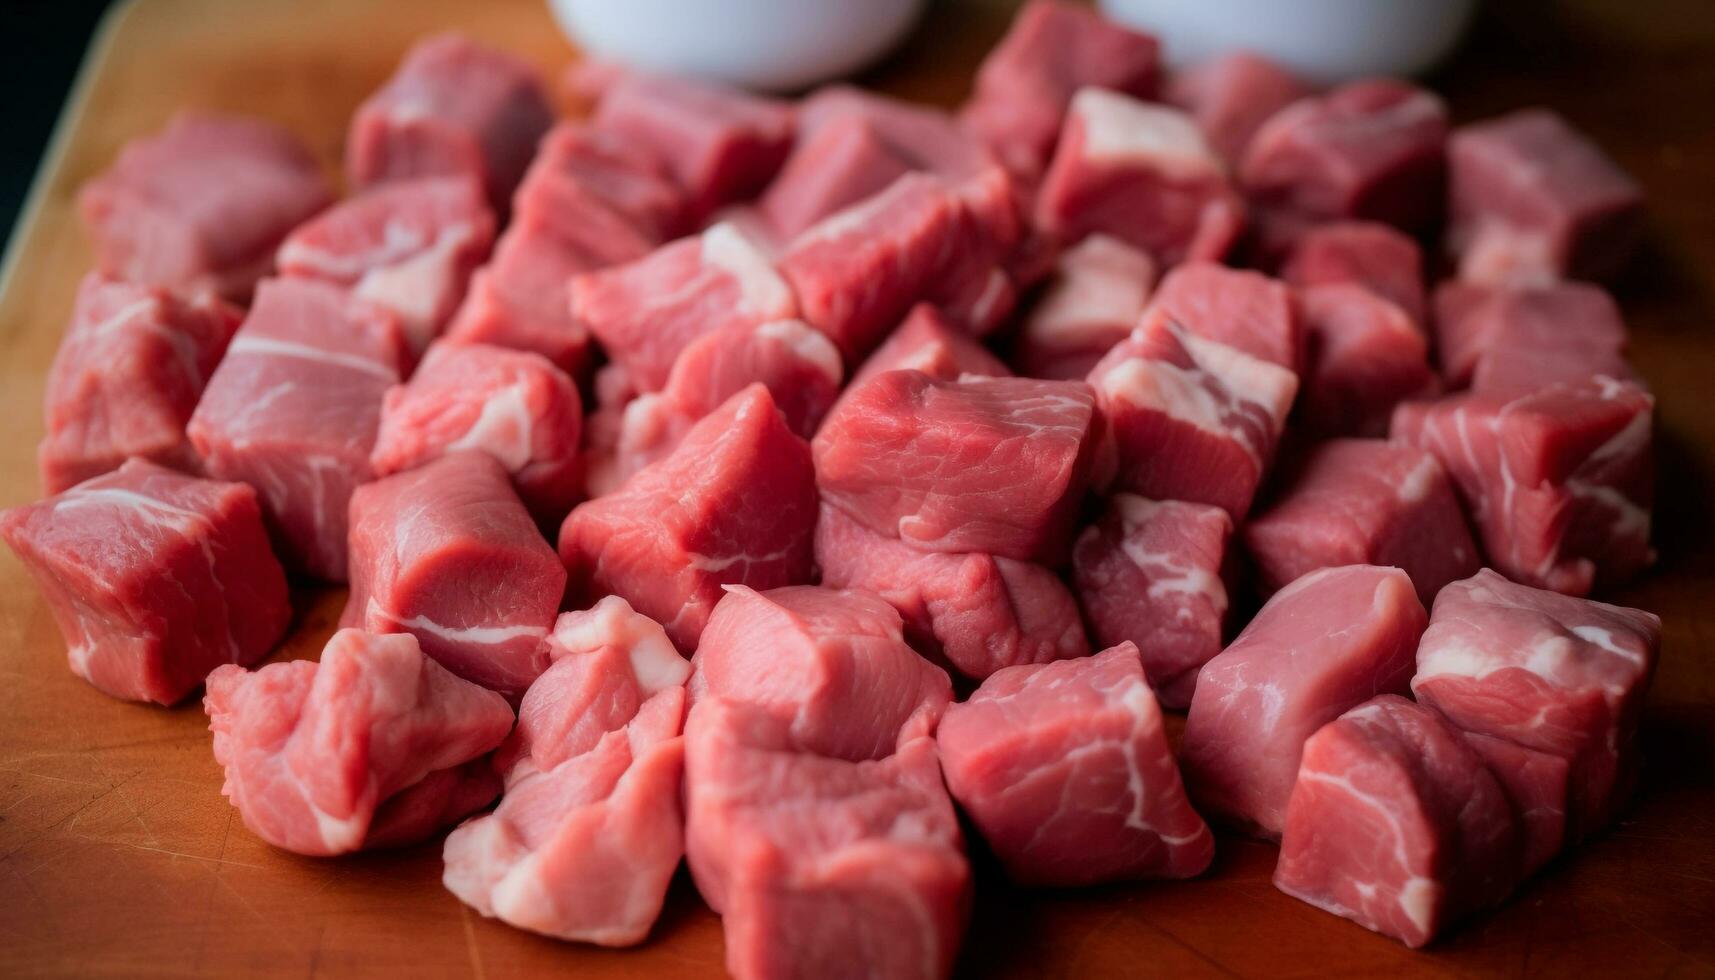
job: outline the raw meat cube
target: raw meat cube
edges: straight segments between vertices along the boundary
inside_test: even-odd
[[[1416,241],[1388,225],[1366,221],[1335,221],[1310,228],[1295,242],[1280,271],[1281,278],[1291,285],[1302,287],[1347,283],[1359,285],[1402,309],[1418,326],[1427,323],[1423,257]]]
[[[1009,667],[993,675],[965,702],[950,707],[937,733],[937,745],[952,796],[971,818],[1012,879],[1026,885],[1079,886],[1129,879],[1193,877],[1207,868],[1214,855],[1214,836],[1187,800],[1156,701],[1147,683],[1137,647],[1127,642],[1090,657],[1048,664]]]
[[[1395,695],[1382,695],[1348,711],[1308,738],[1288,810],[1274,882],[1283,892],[1416,948],[1425,944],[1458,918],[1501,903],[1516,882],[1519,827],[1501,787],[1479,756],[1436,711]]]
[[[961,112],[964,124],[988,145],[1020,176],[1033,182],[1046,167],[1075,92],[1086,87],[1099,87],[1139,98],[1153,98],[1159,81],[1159,44],[1154,37],[1126,29],[1091,10],[1052,0],[1033,0],[1022,8],[1006,36],[985,58],[977,73],[973,95]]]
[[[1233,643],[1201,668],[1181,745],[1181,759],[1192,798],[1201,810],[1258,836],[1278,837],[1282,831],[1304,741],[1325,724],[1375,695],[1404,692],[1413,672],[1413,655],[1428,618],[1407,575],[1397,568],[1356,565],[1314,571],[1275,593]]]
[[[875,121],[856,115],[833,118],[812,130],[800,126],[798,141],[777,176],[757,203],[761,217],[778,236],[787,241],[829,215],[881,192],[914,167],[883,137]]]
[[[1091,389],[1081,382],[972,377],[947,382],[911,369],[879,374],[841,400],[813,441],[817,482],[824,500],[872,530],[922,550],[982,554],[1052,563],[1064,552],[1086,481],[1095,408]]]
[[[1528,109],[1459,128],[1449,140],[1449,251],[1458,261],[1460,278],[1480,282],[1541,282],[1564,278],[1601,279],[1616,275],[1635,251],[1643,229],[1643,202],[1640,187],[1597,146],[1548,109]]]
[[[1396,411],[1391,431],[1393,439],[1419,445],[1435,454],[1457,484],[1491,565],[1515,580],[1575,596],[1625,582],[1654,562],[1650,538],[1653,473],[1652,441],[1653,397],[1634,385],[1599,376],[1580,384],[1558,384],[1523,393],[1475,392],[1431,402],[1407,402]]]
[[[485,809],[500,795],[502,783],[486,755],[460,765],[435,771],[389,798],[377,807],[363,841],[365,849],[384,849],[410,846],[425,841],[469,816]]]
[[[111,168],[79,190],[78,207],[94,241],[98,270],[111,278],[188,293],[209,288],[230,299],[243,300],[272,266],[275,249],[290,230],[331,202],[333,193],[311,154],[290,132],[264,120],[209,113],[181,112],[158,134],[129,142]]]
[[[173,705],[195,689],[214,666],[231,663],[247,665],[263,658],[285,631],[291,612],[284,574],[269,547],[255,492],[249,486],[188,477],[141,459],[131,459],[118,468],[44,500],[0,512],[0,533],[35,579],[66,643],[71,670],[111,696]]]
[[[448,322],[463,296],[470,275],[487,256],[494,239],[494,220],[478,184],[468,177],[455,176],[402,181],[380,186],[339,204],[294,230],[282,245],[277,260],[282,275],[317,278],[350,288],[355,296],[392,310],[399,316],[414,354],[419,355]]]
[[[1223,576],[1233,519],[1218,507],[1178,501],[1155,501],[1122,492],[1110,498],[1098,520],[1080,534],[1072,554],[1072,573],[1081,606],[1098,644],[1108,648],[1130,643],[1140,650],[1146,676],[1162,706],[1180,711],[1189,707],[1200,667],[1221,651],[1230,598]]]
[[[1598,375],[1635,381],[1624,357],[1628,334],[1619,309],[1607,292],[1595,285],[1562,281],[1539,286],[1493,287],[1448,280],[1435,291],[1437,343],[1443,374],[1449,385],[1488,391],[1530,391],[1558,382],[1577,382]]]
[[[1431,396],[1439,391],[1438,379],[1428,361],[1428,338],[1400,307],[1353,282],[1304,287],[1296,296],[1307,336],[1308,364],[1302,388],[1300,419],[1308,432],[1318,435],[1382,436],[1387,432],[1394,407],[1403,401]]]
[[[1259,582],[1270,593],[1317,569],[1358,564],[1399,567],[1410,576],[1420,600],[1427,606],[1446,583],[1473,575],[1482,563],[1448,476],[1434,456],[1419,447],[1376,439],[1336,439],[1315,445],[1283,481],[1276,499],[1249,522],[1242,534]]]
[[[1244,204],[1228,179],[1226,167],[1191,118],[1180,110],[1095,88],[1085,88],[1074,97],[1066,124],[1035,201],[1036,225],[1061,242],[1076,242],[1094,231],[1120,237],[1170,267],[1186,259],[1220,259],[1244,228]]]
[[[1303,99],[1272,115],[1252,137],[1240,169],[1241,183],[1259,205],[1311,220],[1366,218],[1417,231],[1440,217],[1448,121],[1444,103],[1432,93],[1402,81],[1378,78],[1351,81],[1324,94]]]
[[[1183,500],[1220,506],[1237,520],[1243,518],[1270,463],[1298,384],[1293,372],[1181,328],[1170,318],[1154,317],[1106,354],[1088,376],[1101,414],[1101,442],[1096,461],[1097,485],[1163,500]]]
[[[44,400],[45,434],[37,450],[38,466],[44,492],[52,494],[119,467],[128,457],[141,457],[178,469],[195,470],[197,458],[183,430],[240,321],[243,313],[208,293],[186,301],[163,289],[118,282],[92,272],[81,281],[74,310],[50,369]]]
[[[1467,731],[1462,733],[1468,743],[1486,763],[1506,794],[1520,823],[1520,878],[1530,876],[1558,854],[1566,842],[1568,805],[1574,794],[1570,761],[1563,756],[1530,748],[1505,738]]]
[[[833,506],[823,506],[816,530],[816,558],[823,586],[874,592],[894,607],[904,619],[908,637],[917,648],[943,660],[964,675],[979,680],[1004,667],[1089,655],[1089,648],[1076,601],[1058,577],[1043,566],[985,554],[954,554],[920,551],[903,542],[868,529]]]
[[[632,382],[645,392],[661,389],[675,361],[685,347],[700,336],[734,324],[757,325],[798,315],[794,293],[766,253],[732,224],[721,223],[696,236],[673,242],[634,262],[573,278],[570,288],[571,316],[600,341],[611,359],[625,368]]]
[[[563,614],[546,644],[555,663],[523,696],[519,727],[497,753],[495,763],[506,775],[506,793],[496,811],[468,822],[448,836],[444,849],[446,887],[484,915],[556,938],[623,947],[643,940],[660,911],[667,887],[684,853],[680,786],[683,770],[684,681],[691,669],[656,623],[632,611],[622,598],[608,597],[591,610]]]
[[[377,476],[387,476],[463,449],[488,453],[506,469],[517,492],[540,522],[558,522],[577,499],[581,477],[578,454],[582,425],[581,399],[572,380],[539,354],[486,345],[436,342],[407,383],[392,387],[385,396],[377,441],[369,459]]]
[[[808,445],[788,428],[764,385],[752,384],[693,426],[670,456],[638,472],[619,491],[584,503],[572,511],[559,531],[559,552],[571,573],[573,600],[616,594],[625,598],[640,612],[662,623],[681,651],[692,651],[727,583],[769,589],[810,580],[817,501],[815,474]]]
[[[204,705],[210,720],[215,760],[226,770],[223,790],[251,831],[276,848],[311,856],[334,856],[376,844],[368,836],[373,827],[382,827],[385,807],[427,780],[488,753],[504,739],[513,722],[513,712],[500,695],[458,678],[424,655],[410,634],[377,635],[344,628],[333,635],[317,662],[298,660],[273,663],[252,672],[235,665],[222,666],[209,675]],[[387,836],[391,845],[406,844],[394,822]],[[492,801],[492,793],[472,805],[475,810]]]
[[[581,375],[592,357],[588,330],[572,318],[566,289],[574,275],[604,267],[606,263],[570,247],[544,225],[521,215],[500,238],[491,261],[473,275],[466,296],[444,335],[448,340],[463,343],[483,343],[540,353],[570,375]]]
[[[330,284],[301,279],[281,279],[262,282],[251,310],[211,380],[186,430],[210,476],[249,483],[256,488],[287,566],[336,583],[346,579],[347,505],[353,488],[374,478],[369,459],[377,434],[384,395],[405,373],[408,352],[402,330],[395,316]]]
[[[509,485],[505,469],[486,452],[452,452],[418,468],[359,487],[350,498],[351,592],[340,624],[379,633],[408,632],[416,636],[424,652],[458,676],[517,699],[548,665],[541,645],[565,592],[566,571]]]
[[[1197,335],[1233,347],[1253,357],[1296,371],[1303,365],[1306,345],[1304,326],[1293,301],[1292,291],[1283,283],[1256,271],[1235,269],[1210,262],[1192,262],[1173,269],[1165,275],[1144,313],[1145,321],[1155,319],[1168,320]]]
[[[1150,255],[1116,238],[1097,233],[1061,253],[1055,265],[1054,275],[1039,301],[1024,320],[1013,347],[1011,361],[1025,376],[1052,379],[1083,379],[1106,352],[1129,335],[1139,321],[1154,286],[1157,265]]]
[[[502,212],[535,152],[539,140],[554,122],[554,111],[533,68],[507,53],[478,44],[458,34],[447,33],[414,44],[388,82],[361,105],[352,119],[346,145],[346,171],[352,186],[362,188],[384,181],[430,176],[463,175],[479,181],[494,208]]]
[[[1313,92],[1312,87],[1279,64],[1247,50],[1234,50],[1176,72],[1167,83],[1164,100],[1190,113],[1207,138],[1225,160],[1236,167],[1254,134],[1272,114]]]
[[[1004,363],[975,339],[950,324],[945,316],[933,306],[920,303],[872,354],[868,356],[852,377],[847,391],[855,390],[875,376],[892,370],[915,370],[942,380],[953,381],[967,374],[995,377],[1011,376]]]
[[[1434,617],[1419,649],[1412,689],[1418,699],[1444,713],[1459,728],[1564,759],[1570,767],[1570,798],[1565,801],[1565,840],[1574,841],[1608,824],[1635,784],[1639,762],[1637,727],[1646,691],[1659,654],[1661,620],[1651,613],[1562,595],[1516,584],[1487,569],[1469,579],[1450,585],[1436,598]]]

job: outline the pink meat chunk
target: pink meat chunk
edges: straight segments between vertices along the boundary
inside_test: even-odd
[[[204,707],[210,719],[215,759],[226,771],[222,792],[238,810],[246,827],[272,846],[308,856],[335,856],[378,844],[369,838],[372,828],[384,831],[387,845],[416,843],[402,838],[401,829],[439,830],[422,824],[422,799],[409,798],[427,789],[446,803],[458,798],[477,810],[493,800],[464,793],[444,794],[446,774],[489,752],[501,742],[513,723],[513,712],[500,695],[454,676],[422,653],[415,638],[407,634],[378,635],[345,628],[333,635],[317,662],[298,660],[273,663],[251,672],[235,665],[222,666],[209,675]],[[397,801],[417,812],[386,819],[388,805]],[[444,813],[450,822],[469,814]],[[419,786],[432,778],[440,785]]]
[[[173,705],[198,687],[213,668],[222,664],[248,665],[264,657],[286,629],[291,613],[284,573],[269,547],[256,494],[249,486],[188,477],[141,459],[132,459],[110,472],[35,503],[0,511],[0,534],[35,579],[65,641],[72,671],[112,697]]]
[[[554,122],[554,111],[533,68],[508,54],[451,33],[431,37],[412,46],[394,75],[359,107],[351,122],[346,145],[346,171],[352,186],[363,188],[382,182],[420,177],[462,175],[481,183],[492,206],[502,211],[535,153],[538,141]]]
[[[506,471],[487,453],[452,452],[425,465],[357,488],[351,498],[350,564],[352,589],[340,624],[379,633],[408,632],[416,636],[424,652],[458,676],[516,699],[547,666],[541,645],[565,592],[566,571],[510,486]]]
[[[692,651],[726,584],[740,584],[766,590],[810,580],[817,501],[815,475],[808,444],[788,428],[764,385],[752,384],[693,426],[672,454],[636,473],[620,490],[575,507],[560,529],[559,553],[571,572],[573,598],[594,599],[611,593],[625,598],[641,613],[661,622],[681,650]]]
[[[813,440],[817,481],[824,500],[872,530],[924,551],[983,554],[1051,563],[1063,555],[1086,482],[1096,410],[1091,390],[1081,382],[969,377],[947,382],[910,369],[879,374],[844,397]]]
[[[1566,843],[1568,807],[1574,795],[1572,765],[1565,756],[1530,748],[1505,738],[1466,731],[1462,734],[1468,743],[1485,762],[1502,787],[1520,823],[1519,871],[1521,879],[1534,873],[1555,857]]]
[[[1245,516],[1271,460],[1298,384],[1293,372],[1180,328],[1174,321],[1156,316],[1107,353],[1088,376],[1101,414],[1101,444],[1095,462],[1097,485],[1161,500],[1182,500],[1222,507],[1237,520]]]
[[[1241,184],[1260,206],[1313,220],[1365,218],[1416,231],[1440,216],[1448,123],[1445,104],[1431,92],[1393,79],[1364,79],[1346,83],[1324,94],[1299,100],[1271,116],[1252,138],[1240,168]]]
[[[1307,343],[1303,322],[1295,306],[1291,289],[1281,282],[1256,271],[1235,269],[1210,262],[1194,262],[1172,269],[1162,280],[1145,311],[1145,320],[1162,319],[1176,323],[1192,333],[1238,349],[1251,356],[1297,372],[1304,361]]]
[[[1571,595],[1586,595],[1594,588],[1623,584],[1654,562],[1650,539],[1653,470],[1652,441],[1653,397],[1634,385],[1601,376],[1580,384],[1558,384],[1523,393],[1473,392],[1432,402],[1405,403],[1394,413],[1392,438],[1418,445],[1434,453],[1453,478],[1472,517],[1491,565],[1515,580]]]
[[[1308,738],[1289,807],[1274,882],[1283,892],[1416,948],[1424,945],[1461,917],[1499,904],[1511,892],[1517,877],[1519,826],[1500,784],[1456,729],[1434,710],[1394,695],[1383,695],[1349,710]]]
[[[492,260],[473,275],[465,297],[444,335],[449,340],[462,343],[482,343],[539,353],[570,374],[581,374],[592,358],[588,329],[572,320],[566,290],[573,276],[602,267],[607,264],[566,244],[544,225],[521,215],[499,239]]]
[[[1250,51],[1236,50],[1206,60],[1174,74],[1167,83],[1164,100],[1190,113],[1208,140],[1227,162],[1237,166],[1254,134],[1272,114],[1313,92],[1312,86],[1277,63]]]
[[[183,111],[159,133],[129,143],[111,168],[82,187],[78,199],[79,212],[95,243],[97,269],[109,277],[187,293],[209,288],[229,299],[243,300],[272,266],[275,249],[290,230],[331,202],[333,193],[312,155],[290,132],[260,119]]]
[[[45,435],[37,448],[38,467],[44,492],[52,494],[117,468],[129,457],[142,457],[176,469],[194,470],[198,464],[184,428],[241,320],[243,313],[208,293],[186,301],[163,289],[119,282],[92,272],[81,281],[74,309],[49,372],[44,400]]]
[[[622,598],[609,597],[590,610],[563,614],[545,643],[554,662],[523,697],[518,728],[497,753],[494,765],[506,775],[506,794],[495,811],[464,824],[446,838],[444,883],[454,894],[486,916],[555,938],[624,947],[642,941],[658,916],[671,878],[684,852],[680,787],[683,771],[684,682],[691,671],[658,624],[632,611]]]
[[[1011,361],[1022,375],[1048,379],[1083,379],[1106,352],[1128,336],[1139,321],[1154,286],[1157,266],[1150,255],[1119,239],[1095,233],[1060,254],[1044,294],[1026,316],[1012,347]]]
[[[876,122],[858,115],[830,119],[812,130],[800,127],[798,140],[777,177],[758,201],[760,215],[775,233],[787,241],[829,215],[881,192],[914,167],[883,137]]]
[[[186,430],[210,475],[255,486],[287,566],[335,583],[346,578],[347,503],[354,488],[374,478],[369,459],[377,433],[385,392],[404,376],[408,353],[403,332],[394,314],[351,296],[332,284],[298,278],[264,281],[246,318],[211,380]]]
[[[734,225],[722,222],[696,236],[675,241],[634,262],[579,276],[570,283],[572,317],[600,341],[610,358],[625,368],[634,384],[644,391],[660,390],[680,353],[698,337],[732,325],[756,325],[798,316],[798,306],[792,290],[767,254]]]
[[[486,258],[493,243],[495,223],[479,185],[466,176],[401,181],[380,186],[341,203],[294,230],[281,247],[277,260],[281,275],[316,278],[350,288],[353,295],[394,311],[402,322],[414,354],[420,355],[447,323],[463,297],[471,273]]]
[[[1366,221],[1335,221],[1310,228],[1295,242],[1280,271],[1281,278],[1292,285],[1302,287],[1355,283],[1399,307],[1419,326],[1427,323],[1423,255],[1415,240],[1386,224]]]
[[[1528,832],[1534,862],[1546,860],[1559,840],[1576,841],[1610,822],[1636,783],[1639,764],[1637,726],[1647,688],[1659,655],[1661,620],[1649,612],[1566,596],[1513,583],[1487,568],[1471,578],[1448,586],[1437,598],[1431,623],[1419,649],[1412,693],[1467,732],[1509,742],[1535,753],[1564,759],[1570,778],[1545,761],[1534,775],[1515,762],[1503,779],[1521,812],[1530,814],[1534,797],[1547,792],[1546,826]],[[1564,824],[1553,821],[1556,795]]]
[[[1193,877],[1206,869],[1214,857],[1214,837],[1189,802],[1136,647],[1128,642],[1096,655],[1049,664],[1010,667],[989,677],[969,700],[950,707],[937,734],[937,745],[951,795],[971,818],[1012,879],[1026,885],[1079,886],[1132,879]]]
[[[920,551],[903,542],[872,531],[833,506],[823,506],[816,530],[816,559],[824,586],[873,592],[894,607],[904,619],[908,638],[918,649],[951,665],[958,673],[980,680],[1007,666],[1087,656],[1090,652],[1077,602],[1053,571],[1035,564],[984,554],[956,554]]]
[[[864,361],[852,377],[847,390],[855,390],[875,376],[893,370],[914,370],[942,380],[953,381],[966,374],[994,377],[1008,377],[1012,373],[1002,361],[979,342],[955,326],[936,307],[920,303]]]
[[[1223,574],[1234,521],[1219,507],[1176,501],[1155,501],[1124,493],[1111,496],[1097,521],[1081,533],[1072,552],[1072,573],[1079,601],[1097,644],[1110,648],[1130,643],[1140,651],[1145,674],[1161,705],[1174,711],[1189,708],[1200,667],[1221,652],[1230,599]]]
[[[559,521],[576,501],[582,481],[578,452],[583,420],[580,396],[571,379],[539,354],[486,345],[436,342],[407,383],[392,387],[385,396],[377,440],[369,460],[377,476],[387,476],[464,449],[487,453],[502,465],[531,513],[544,523]]]
[[[1276,498],[1244,527],[1243,538],[1259,583],[1271,593],[1320,568],[1360,564],[1399,567],[1409,575],[1423,604],[1428,605],[1445,584],[1474,574],[1482,564],[1450,480],[1435,456],[1418,447],[1376,439],[1336,439],[1315,445],[1284,480]]]
[[[1219,260],[1238,237],[1244,225],[1244,204],[1229,180],[1226,167],[1190,116],[1174,108],[1135,99],[1102,89],[1086,88],[1075,95],[1060,139],[1035,201],[1035,224],[1061,242],[1075,242],[1096,231],[1123,239],[1169,267],[1188,259]]]
[[[363,844],[367,850],[406,847],[423,842],[474,813],[484,810],[499,796],[502,786],[499,775],[494,772],[488,757],[482,756],[458,766],[438,770],[390,797],[376,808]]]
[[[1275,593],[1235,641],[1200,670],[1181,746],[1181,760],[1192,797],[1200,809],[1259,837],[1278,837],[1282,832],[1304,741],[1325,724],[1373,696],[1405,692],[1413,671],[1413,655],[1428,618],[1407,575],[1397,568],[1355,565],[1314,571]]]
[[[1085,8],[1051,0],[1033,0],[1021,9],[1006,37],[986,56],[977,73],[973,95],[960,114],[965,125],[995,151],[1015,173],[1032,182],[1046,168],[1075,92],[1086,87],[1099,87],[1143,99],[1154,97],[1159,81],[1160,45],[1154,37],[1129,30]]]
[[[1597,146],[1548,109],[1529,109],[1459,128],[1448,142],[1450,210],[1447,245],[1458,262],[1460,278],[1473,281],[1538,283],[1562,278],[1605,279],[1618,273],[1634,252],[1643,232],[1643,202],[1640,187]]]
[[[1443,373],[1449,385],[1485,391],[1530,391],[1558,382],[1578,382],[1597,375],[1636,381],[1624,357],[1628,334],[1620,310],[1610,295],[1599,286],[1570,282],[1518,287],[1493,287],[1448,280],[1435,291],[1437,344]]]
[[[1304,287],[1297,296],[1307,336],[1308,362],[1300,403],[1300,420],[1309,432],[1319,435],[1383,436],[1387,431],[1394,408],[1402,401],[1432,396],[1441,388],[1428,360],[1428,338],[1401,308],[1358,284],[1338,283]]]

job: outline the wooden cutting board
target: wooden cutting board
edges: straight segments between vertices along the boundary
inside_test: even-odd
[[[1715,550],[1708,505],[1715,476],[1715,329],[1715,17],[1705,0],[1621,4],[1512,0],[1490,6],[1466,52],[1435,81],[1462,119],[1536,102],[1559,108],[1611,150],[1649,189],[1655,222],[1647,253],[1618,291],[1634,331],[1636,365],[1659,393],[1660,569],[1615,599],[1656,611],[1666,622],[1665,649],[1645,720],[1648,767],[1637,803],[1616,828],[1530,882],[1505,909],[1416,954],[1272,889],[1273,847],[1225,837],[1213,872],[1191,883],[1133,885],[1057,894],[1014,891],[979,857],[979,891],[961,968],[968,975],[1048,976],[1615,975],[1715,976]],[[246,832],[224,800],[199,704],[167,710],[112,701],[71,676],[49,615],[15,558],[0,553],[0,975],[507,976],[529,974],[719,976],[723,959],[719,923],[681,877],[649,942],[622,953],[556,943],[479,918],[440,887],[439,845],[338,860],[309,860],[271,850]],[[42,383],[90,252],[72,209],[76,187],[109,163],[124,141],[157,128],[181,104],[251,112],[289,125],[335,168],[347,117],[418,35],[452,26],[519,52],[555,72],[572,58],[539,0],[143,0],[118,7],[98,35],[10,250],[0,289],[0,506],[33,499]],[[909,46],[865,81],[892,93],[948,105],[963,98],[974,66],[1004,28],[1011,3],[941,0]],[[330,632],[344,595],[303,593],[295,633],[279,657],[312,656]]]

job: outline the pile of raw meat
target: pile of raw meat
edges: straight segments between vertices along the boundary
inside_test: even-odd
[[[510,56],[449,35],[422,42],[350,123],[343,200],[294,137],[263,121],[189,112],[129,146],[80,199],[98,254],[51,372],[40,463],[47,499],[0,514],[0,531],[35,574],[80,676],[112,696],[174,705],[202,687],[227,794],[250,830],[281,849],[324,856],[444,837],[446,888],[486,916],[561,939],[625,946],[646,938],[681,859],[724,924],[728,967],[737,977],[944,976],[955,961],[973,887],[963,826],[1022,884],[1057,887],[1200,874],[1217,847],[1206,821],[1280,842],[1279,889],[1414,946],[1517,891],[1536,869],[1611,822],[1638,777],[1638,717],[1660,644],[1656,616],[1587,599],[1650,565],[1652,395],[1626,365],[1623,319],[1600,281],[1627,260],[1642,221],[1638,188],[1554,113],[1532,109],[1454,129],[1435,94],[1391,78],[1318,89],[1247,53],[1164,74],[1155,40],[1050,0],[1036,0],[981,67],[971,99],[954,114],[835,85],[791,103],[610,65],[578,64],[564,83],[586,112],[561,121],[535,74]],[[340,629],[316,661],[259,663],[288,628],[288,574],[351,586]],[[1176,745],[1162,712],[1189,711]]]

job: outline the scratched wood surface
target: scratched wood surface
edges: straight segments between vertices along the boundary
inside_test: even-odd
[[[1530,882],[1508,907],[1418,954],[1285,897],[1271,888],[1272,847],[1224,837],[1215,869],[1201,881],[1048,894],[1010,890],[979,855],[979,893],[960,971],[970,975],[1097,977],[1143,975],[1715,976],[1715,551],[1708,503],[1715,473],[1715,14],[1706,0],[1617,3],[1512,1],[1490,5],[1465,52],[1433,80],[1465,119],[1532,102],[1554,105],[1596,136],[1648,187],[1655,219],[1647,253],[1618,289],[1635,334],[1635,363],[1659,393],[1660,569],[1616,598],[1663,615],[1666,646],[1645,719],[1648,766],[1638,801],[1616,828]],[[13,556],[0,553],[0,975],[491,976],[534,974],[712,976],[721,972],[720,925],[681,876],[652,938],[638,950],[616,953],[553,943],[479,918],[440,887],[439,845],[328,862],[275,852],[246,833],[224,800],[199,705],[166,710],[111,701],[71,676],[49,615]],[[14,236],[0,289],[0,507],[33,498],[42,382],[90,251],[73,215],[73,192],[130,138],[157,128],[177,106],[191,104],[263,114],[293,128],[334,168],[348,114],[420,33],[453,25],[557,69],[573,57],[538,0],[245,0],[144,0],[116,10],[97,39],[28,210]],[[972,67],[1005,26],[1008,2],[940,0],[917,37],[866,81],[893,93],[950,105],[964,96]],[[331,630],[343,595],[302,593],[294,635],[279,657],[312,656]]]

